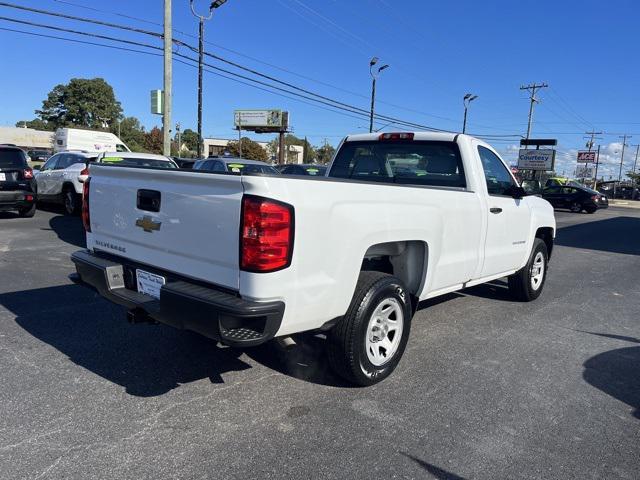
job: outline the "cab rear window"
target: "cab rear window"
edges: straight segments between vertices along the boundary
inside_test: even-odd
[[[4,149],[0,148],[0,168],[4,169],[8,169],[15,168],[22,169],[27,168],[27,163],[25,154],[22,151],[14,149]]]
[[[330,171],[329,177],[371,181],[389,183],[452,187],[466,187],[466,181],[461,157],[457,144],[453,142],[435,141],[404,141],[361,141],[345,142],[337,154]]]

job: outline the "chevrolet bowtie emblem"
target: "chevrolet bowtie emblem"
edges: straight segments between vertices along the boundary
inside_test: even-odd
[[[152,217],[145,215],[142,219],[137,219],[135,225],[142,228],[146,232],[150,233],[155,230],[155,231],[160,230],[161,222],[154,221]]]

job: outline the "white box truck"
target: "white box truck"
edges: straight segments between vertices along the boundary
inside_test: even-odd
[[[88,152],[122,152],[131,150],[115,135],[108,132],[70,128],[59,128],[55,133],[54,150],[56,153],[62,151],[76,150]]]

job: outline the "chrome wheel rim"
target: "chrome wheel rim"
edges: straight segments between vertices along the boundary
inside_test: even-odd
[[[403,329],[404,320],[403,311],[399,301],[394,298],[386,298],[377,305],[370,319],[367,327],[365,345],[368,359],[374,366],[378,367],[383,365],[391,360],[397,351],[401,340]]]
[[[65,208],[67,213],[73,213],[75,209],[75,200],[73,196],[73,193],[69,192],[67,192],[65,196]]]
[[[530,273],[531,283],[531,287],[535,292],[539,289],[542,284],[544,278],[545,270],[545,263],[544,256],[542,252],[537,252],[535,256],[532,264]]]
[[[581,205],[577,203],[573,203],[571,206],[570,210],[573,212],[580,212],[582,208],[581,209]]]

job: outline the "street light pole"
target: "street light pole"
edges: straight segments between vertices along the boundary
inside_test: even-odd
[[[386,64],[378,68],[376,72],[373,71],[373,67],[378,63],[378,57],[373,57],[370,62],[370,74],[372,78],[371,104],[370,113],[370,120],[369,133],[373,133],[374,113],[376,82],[377,78],[382,71],[390,67]]]
[[[622,146],[620,165],[619,172],[618,184],[618,188],[620,187],[622,176],[622,172],[626,142],[627,138],[631,138],[631,136],[626,134],[620,137],[621,138],[623,139]],[[614,198],[615,200],[616,192],[616,186],[614,183]]]
[[[163,154],[167,156],[171,155],[171,125],[172,103],[172,9],[172,0],[164,0],[164,32],[163,39],[164,63],[163,108]]]
[[[470,93],[467,93],[463,98],[464,111],[463,128],[462,133],[464,134],[466,131],[467,116],[467,112],[470,102],[479,97]]]
[[[203,61],[203,53],[204,21],[212,18],[213,10],[218,8],[227,1],[225,0],[216,0],[212,2],[209,7],[209,12],[208,16],[198,15],[195,10],[193,4],[193,0],[190,0],[190,8],[193,15],[199,19],[199,39],[198,62],[198,106],[197,121],[198,139],[197,154],[198,158],[202,158],[202,145],[203,141],[202,134],[202,83]]]

